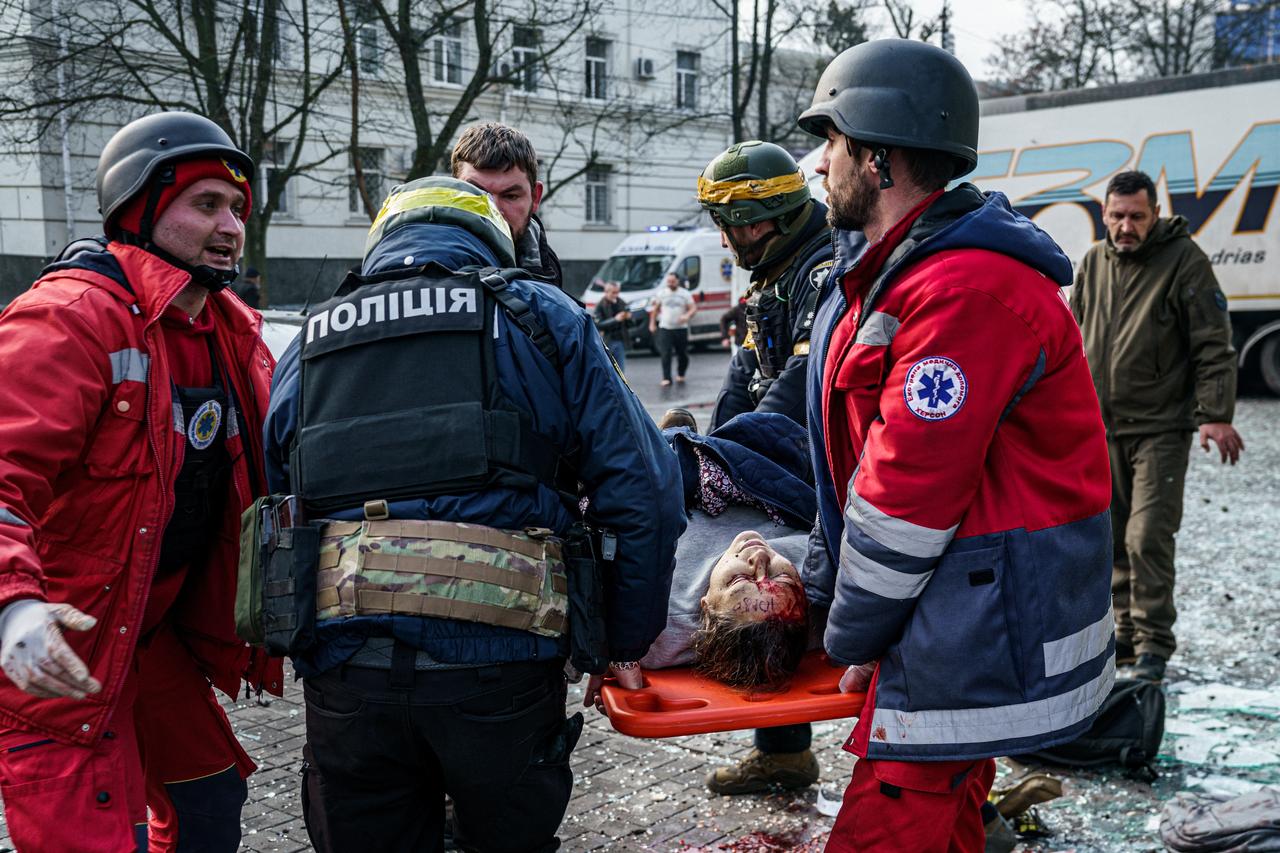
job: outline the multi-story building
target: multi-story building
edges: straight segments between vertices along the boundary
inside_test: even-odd
[[[728,23],[710,0],[559,0],[560,15],[541,2],[534,20],[526,0],[516,0],[488,13],[491,78],[477,97],[467,91],[485,39],[471,17],[433,21],[419,49],[422,103],[439,128],[461,98],[471,102],[453,137],[473,121],[500,120],[524,130],[535,143],[548,193],[540,212],[565,269],[568,288],[580,288],[626,233],[661,224],[693,224],[700,216],[694,185],[702,166],[728,144]],[[349,79],[339,79],[310,110],[299,162],[314,164],[290,179],[272,215],[266,241],[266,274],[272,304],[300,303],[329,291],[361,256],[370,217],[364,198],[376,207],[391,185],[407,176],[418,139],[410,113],[404,69],[389,31],[360,3],[350,4],[353,53],[359,66],[357,145],[365,193],[359,193],[351,151],[353,98]],[[99,222],[92,176],[101,145],[118,126],[154,107],[113,103],[97,111],[79,106],[63,120],[50,120],[36,143],[9,144],[0,158],[0,304],[19,293],[70,237],[94,234]],[[303,66],[300,48],[280,36],[272,110],[286,111]],[[266,178],[293,155],[299,121],[293,121],[265,145],[256,192],[261,199]],[[335,16],[326,41],[314,38],[306,52],[312,77],[320,77],[342,52]],[[32,72],[31,46],[13,41],[0,55],[0,78],[26,79]],[[46,90],[75,94],[76,79],[38,81]],[[41,43],[45,51],[57,50],[59,36],[46,22]],[[181,86],[181,73],[166,81],[170,98]],[[435,168],[447,170],[447,156]]]

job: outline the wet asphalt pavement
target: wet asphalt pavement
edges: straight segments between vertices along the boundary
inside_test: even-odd
[[[713,406],[726,372],[730,357],[729,352],[714,344],[708,344],[704,349],[692,351],[685,383],[674,383],[669,387],[660,387],[662,375],[659,357],[648,353],[628,353],[625,371],[626,380],[656,422],[668,408],[679,406],[689,409],[697,420],[701,431],[708,431]],[[674,376],[676,366],[673,358],[672,372]]]

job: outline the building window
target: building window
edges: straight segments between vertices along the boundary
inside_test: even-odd
[[[611,168],[607,166],[595,166],[587,170],[585,176],[585,222],[589,224],[612,224]]]
[[[291,39],[290,34],[286,33],[286,20],[277,20],[276,28],[272,48],[272,58],[277,65],[288,66],[292,60]]]
[[[676,65],[676,105],[678,109],[693,110],[697,109],[697,104],[699,53],[690,51],[678,51]]]
[[[262,189],[262,197],[259,210],[264,209],[272,176],[288,165],[293,151],[293,141],[270,139],[265,141],[260,166],[260,181],[259,185]],[[294,214],[291,196],[293,181],[287,181],[282,189],[276,202],[275,213],[288,216]]]
[[[536,27],[516,25],[513,30],[513,43],[511,75],[515,80],[515,88],[527,92],[536,92],[538,88],[538,61],[540,34]]]
[[[437,83],[462,84],[463,26],[462,22],[455,20],[445,25],[441,31],[431,38],[432,79]]]
[[[381,71],[381,53],[378,30],[380,23],[372,3],[367,0],[359,0],[355,5],[354,13],[356,32],[356,43],[360,72],[364,74],[375,75]]]
[[[380,207],[384,197],[385,169],[385,150],[381,148],[367,147],[359,147],[358,154],[366,191],[372,210],[366,210],[361,197],[353,164],[348,176],[349,196],[349,213],[354,214],[366,214],[372,217]]]
[[[608,56],[611,42],[607,39],[588,37],[586,41],[585,74],[585,96],[591,99],[604,100],[607,96],[607,82],[609,61]]]

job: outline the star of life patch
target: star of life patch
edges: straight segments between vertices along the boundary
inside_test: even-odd
[[[908,370],[904,384],[904,400],[909,410],[917,417],[929,421],[939,421],[952,417],[961,409],[967,397],[967,379],[958,364],[949,358],[938,356],[930,356],[917,362]]]
[[[196,450],[204,450],[212,444],[217,435],[222,419],[222,409],[220,403],[215,400],[206,400],[197,410],[188,423],[187,436],[190,443]]]

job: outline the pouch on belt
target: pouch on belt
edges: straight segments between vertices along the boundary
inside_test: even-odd
[[[237,635],[249,643],[265,647],[270,655],[281,656],[305,650],[314,642],[316,573],[320,534],[320,525],[302,523],[296,514],[297,501],[293,496],[272,495],[255,501],[242,515],[240,558],[235,613]]]

